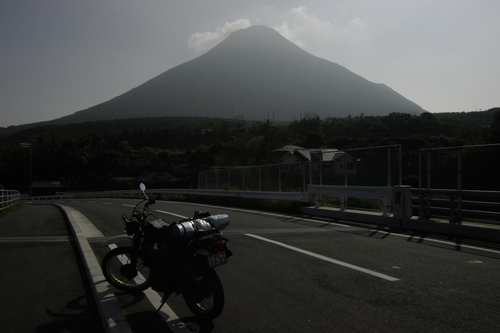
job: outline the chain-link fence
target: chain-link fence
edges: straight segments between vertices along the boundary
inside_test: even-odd
[[[492,144],[490,145],[464,146],[458,147],[421,149],[419,152],[419,188],[427,188],[469,190],[496,191],[500,190],[500,144]]]
[[[382,186],[402,185],[403,179],[403,170],[401,145],[386,146],[356,149],[351,149],[339,152],[336,159],[325,161],[320,157],[329,152],[327,151],[312,156],[310,161],[257,166],[226,168],[222,167],[200,172],[198,188],[203,189],[232,189],[258,191],[292,191],[297,192],[306,191],[307,184],[331,185]]]
[[[498,191],[500,187],[500,144],[422,149],[418,151],[405,152],[401,145],[395,145],[341,150],[338,159],[327,161],[312,156],[310,161],[256,166],[226,168],[222,167],[200,172],[198,189],[226,189],[260,191],[306,191],[307,184],[324,185],[378,186],[409,185],[413,188],[424,188],[470,190],[485,190]]]

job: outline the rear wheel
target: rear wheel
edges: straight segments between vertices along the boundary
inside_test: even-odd
[[[199,318],[207,320],[212,320],[218,317],[222,312],[224,305],[224,293],[222,284],[215,270],[212,269],[208,270],[204,270],[201,276],[193,280],[190,286],[190,290],[183,294],[186,304],[193,314]]]
[[[106,254],[102,262],[102,272],[108,282],[115,287],[121,290],[135,292],[143,291],[150,286],[150,282],[149,278],[151,273],[150,268],[146,265],[142,256],[138,255],[135,260],[135,265],[132,263],[135,251],[132,247],[119,247],[112,250]]]

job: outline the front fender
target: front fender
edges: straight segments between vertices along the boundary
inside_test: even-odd
[[[121,245],[132,246],[133,244],[133,238],[129,236],[125,235],[118,235],[120,236],[115,236],[110,238],[102,243],[99,247],[103,247],[112,244]]]

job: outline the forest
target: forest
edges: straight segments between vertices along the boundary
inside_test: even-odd
[[[198,173],[214,166],[214,156],[227,156],[223,159],[225,167],[234,165],[235,156],[251,157],[259,165],[268,164],[268,152],[286,145],[295,145],[307,148],[328,148],[347,149],[397,144],[401,144],[404,151],[417,151],[424,148],[449,147],[500,143],[500,108],[494,108],[486,111],[438,114],[424,113],[420,115],[393,113],[386,116],[363,116],[321,119],[312,112],[304,115],[301,119],[286,123],[274,123],[270,121],[246,121],[242,116],[231,119],[224,119],[204,117],[181,117],[143,118],[32,127],[15,132],[0,131],[0,187],[8,189],[16,189],[26,194],[29,189],[30,164],[32,183],[39,181],[60,182],[66,192],[111,190],[136,188],[135,179],[147,182],[148,188],[188,188],[197,186]],[[168,175],[168,177],[152,178],[154,174]],[[30,148],[24,147],[20,143],[28,143]]]

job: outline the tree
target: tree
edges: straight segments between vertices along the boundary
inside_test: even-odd
[[[496,112],[493,118],[493,123],[490,130],[490,142],[493,143],[500,143],[500,109],[499,107],[499,111]]]

